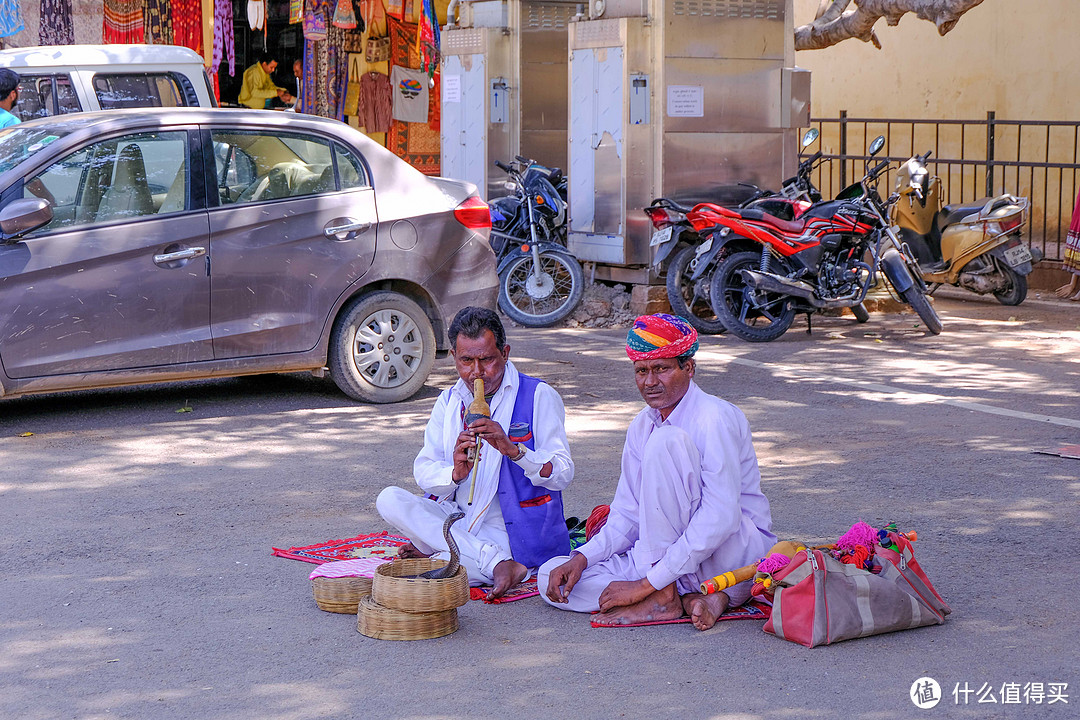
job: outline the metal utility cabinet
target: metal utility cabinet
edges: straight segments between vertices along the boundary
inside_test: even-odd
[[[809,124],[809,73],[792,67],[794,58],[790,0],[592,0],[589,17],[569,24],[569,247],[581,260],[597,262],[596,277],[631,282],[649,282],[651,224],[641,209],[660,195],[688,200],[713,198],[719,186],[748,182],[771,188],[793,173],[797,162],[797,128]]]
[[[572,3],[487,0],[461,3],[458,24],[442,31],[442,116],[441,121],[442,175],[474,182],[486,198],[507,194],[503,188],[504,174],[493,166],[495,160],[509,161],[520,154],[549,166],[567,168],[567,27],[576,5]]]

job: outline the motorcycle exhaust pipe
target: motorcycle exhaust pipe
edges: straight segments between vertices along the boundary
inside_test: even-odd
[[[862,297],[856,300],[848,299],[825,300],[818,297],[813,287],[806,282],[781,277],[773,274],[744,269],[740,271],[744,281],[754,289],[769,292],[791,295],[804,300],[815,308],[828,309],[851,307],[862,301]],[[859,294],[865,296],[865,292]]]

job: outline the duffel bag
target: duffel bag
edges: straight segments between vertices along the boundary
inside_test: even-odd
[[[890,533],[889,538],[897,550],[875,546],[875,566],[880,566],[880,572],[872,572],[838,561],[827,550],[809,549],[797,553],[786,567],[772,574],[773,607],[771,616],[764,626],[764,632],[810,647],[888,632],[942,623],[951,610],[937,592],[915,559],[908,539],[897,533]]]

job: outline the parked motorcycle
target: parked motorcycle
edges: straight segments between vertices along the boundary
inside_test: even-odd
[[[711,232],[720,228],[715,217],[717,204],[702,202],[689,207],[667,198],[656,198],[644,209],[655,229],[649,245],[656,248],[653,264],[658,269],[677,247],[665,274],[667,295],[673,312],[686,318],[701,333],[718,335],[727,329],[713,311],[710,299],[711,272],[719,261],[719,246],[713,247]],[[801,162],[796,175],[784,181],[779,193],[743,183],[739,184],[752,190],[750,197],[737,205],[741,208],[755,208],[782,219],[794,220],[813,203],[822,198],[811,180],[811,172],[823,155],[820,151]],[[818,138],[818,131],[812,128],[803,136],[802,147],[806,148]]]
[[[859,307],[881,272],[903,300],[912,306],[932,335],[940,333],[943,325],[925,295],[926,289],[914,256],[889,223],[889,207],[899,198],[895,193],[884,202],[877,192],[877,180],[890,166],[886,159],[871,168],[869,163],[885,144],[883,135],[871,142],[864,178],[845,189],[834,200],[815,203],[794,221],[783,221],[756,209],[721,210],[719,224],[724,227],[712,236],[727,252],[712,276],[710,295],[714,311],[730,332],[750,342],[772,341],[787,331],[799,311],[810,315],[827,308]]]
[[[497,257],[497,269],[500,279],[499,306],[514,322],[531,327],[545,327],[561,321],[575,309],[583,297],[584,276],[580,263],[565,247],[567,210],[565,189],[561,195],[558,188],[566,186],[560,170],[547,168],[519,155],[511,165],[495,160],[495,165],[507,173],[512,191],[510,196],[491,199],[489,203],[492,219],[490,241]]]
[[[941,206],[941,180],[927,169],[928,152],[914,156],[901,165],[897,175],[896,190],[900,198],[891,208],[891,218],[897,227],[902,240],[911,247],[918,261],[923,280],[930,285],[930,294],[943,284],[958,286],[979,294],[992,293],[1003,305],[1018,305],[1025,299],[1028,287],[1026,277],[1032,270],[1033,263],[1042,259],[1042,251],[1027,246],[1022,240],[1021,229],[1025,223],[1028,199],[1007,194],[970,203]]]

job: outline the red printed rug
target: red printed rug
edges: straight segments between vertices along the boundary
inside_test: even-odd
[[[410,123],[393,120],[387,138],[387,148],[421,172],[428,175],[440,174],[441,154],[441,137],[438,124],[440,109],[438,101],[440,90],[439,74],[436,73],[434,87],[429,88],[429,123]],[[388,34],[390,38],[390,64],[415,69],[420,67],[420,61],[416,49],[416,24],[404,23],[388,15]]]
[[[767,620],[771,614],[771,605],[757,600],[752,600],[741,606],[725,611],[716,621],[753,619],[760,620]],[[692,622],[689,616],[676,619],[621,625],[602,625],[591,621],[591,626],[595,628],[620,628],[667,624],[682,624]]]
[[[507,603],[540,595],[539,594],[536,577],[534,576],[520,583],[506,593],[503,597],[494,599],[488,599],[487,594],[492,590],[492,586],[488,585],[474,587],[470,588],[470,599],[482,601],[489,604],[496,604]]]
[[[272,548],[272,555],[321,565],[328,562],[361,558],[382,557],[391,559],[396,557],[397,548],[409,542],[407,538],[390,534],[385,532],[362,535],[353,538],[333,540],[313,545],[296,547],[286,549]]]

